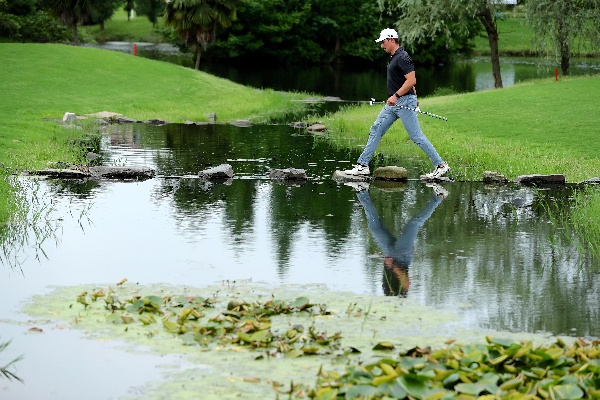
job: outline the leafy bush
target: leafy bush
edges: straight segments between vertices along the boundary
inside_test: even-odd
[[[44,11],[37,11],[35,13],[23,16],[19,16],[5,13],[0,13],[0,37],[4,37],[16,42],[58,43],[67,43],[71,41],[73,37],[72,33],[69,29],[58,22]]]

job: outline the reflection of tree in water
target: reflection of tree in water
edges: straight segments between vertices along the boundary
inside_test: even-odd
[[[195,178],[174,178],[163,180],[158,191],[154,195],[157,201],[167,198],[172,198],[176,212],[176,219],[181,227],[185,226],[185,230],[197,233],[206,229],[206,223],[218,214],[229,242],[247,247],[253,241],[257,222],[256,217],[260,207],[266,207],[269,230],[274,242],[274,249],[280,274],[285,275],[291,258],[295,239],[303,225],[320,232],[318,237],[325,237],[325,243],[331,258],[344,251],[351,224],[352,204],[349,200],[354,196],[350,191],[328,188],[324,191],[330,195],[320,194],[323,190],[320,184],[308,182],[302,185],[284,185],[268,181],[240,179],[234,179],[230,184],[206,182]],[[234,250],[243,246],[233,246]]]
[[[32,248],[34,256],[38,261],[42,257],[46,257],[42,244],[49,238],[55,239],[58,226],[56,222],[51,220],[50,216],[53,211],[53,206],[38,194],[40,189],[40,183],[35,179],[24,179],[15,180],[14,184],[18,186],[17,195],[17,209],[15,214],[8,224],[0,228],[0,246],[2,250],[0,256],[0,261],[11,270],[18,270],[23,273],[21,266],[31,253]]]
[[[274,185],[272,193],[271,210],[272,215],[271,222],[272,230],[276,243],[276,249],[278,261],[279,274],[284,276],[289,266],[290,259],[295,237],[302,226],[307,224],[309,228],[323,231],[319,236],[324,235],[324,243],[330,258],[335,258],[347,249],[347,239],[349,235],[351,226],[352,204],[349,200],[353,194],[347,190],[340,190],[328,189],[324,192],[330,195],[322,194],[323,190],[319,184],[308,183],[301,186]],[[302,251],[310,252],[309,248]]]
[[[52,202],[52,197],[58,193],[71,199],[81,199],[88,200],[95,188],[99,186],[99,182],[84,180],[47,180],[41,181],[36,178],[20,178],[13,183],[17,186],[17,210],[10,222],[0,228],[0,262],[13,270],[18,270],[23,273],[21,266],[28,257],[32,256],[39,261],[43,258],[48,259],[43,246],[49,239],[55,243],[59,242],[60,219],[54,218],[55,207]],[[72,217],[77,218],[81,228],[84,229],[84,222],[88,225],[87,213],[92,203],[87,201],[83,210],[73,214],[73,207],[68,207]],[[50,196],[45,192],[51,192]]]
[[[248,232],[252,231],[254,224],[255,205],[257,193],[260,181],[246,181],[239,184],[212,182],[205,181],[195,178],[175,178],[163,180],[154,195],[158,202],[165,198],[171,198],[175,207],[176,219],[180,225],[185,224],[187,230],[199,232],[205,229],[206,222],[218,214],[223,214],[222,220],[228,230],[229,236],[234,242],[240,242],[248,240]]]

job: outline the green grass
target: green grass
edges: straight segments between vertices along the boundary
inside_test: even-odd
[[[105,22],[104,30],[101,30],[99,25],[87,26],[81,28],[86,34],[86,38],[90,37],[100,44],[108,41],[115,41],[144,42],[159,43],[164,41],[161,35],[157,33],[153,30],[152,23],[144,16],[138,16],[128,20],[127,15],[123,10],[118,10],[111,19]],[[158,19],[157,27],[163,27],[163,17]]]
[[[534,53],[532,46],[533,33],[531,29],[526,23],[525,18],[506,18],[497,20],[497,24],[499,33],[499,54],[516,56],[531,55]],[[483,34],[474,39],[475,51],[477,54],[488,55],[491,53],[487,36]]]
[[[502,56],[537,56],[540,52],[533,46],[533,40],[535,36],[533,31],[528,25],[526,21],[525,14],[517,14],[518,16],[513,17],[511,12],[504,13],[505,18],[496,20],[499,34],[499,54]],[[490,49],[488,39],[484,32],[473,40],[475,54],[482,55],[490,55]],[[598,56],[598,52],[593,50],[589,43],[585,40],[573,49],[579,57],[589,57]],[[552,53],[552,49],[550,47],[547,52]]]

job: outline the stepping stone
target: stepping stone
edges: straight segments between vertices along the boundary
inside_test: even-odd
[[[372,178],[368,175],[353,175],[342,172],[344,171],[337,170],[332,174],[332,179],[339,182],[369,182]]]
[[[229,164],[221,164],[221,165],[204,170],[199,172],[198,175],[201,179],[211,180],[216,179],[229,179],[234,176],[233,167]]]
[[[565,176],[561,174],[552,174],[546,175],[534,174],[529,175],[525,175],[519,176],[515,179],[515,182],[525,185],[565,184],[566,180]]]
[[[376,180],[382,180],[403,181],[408,180],[408,171],[404,167],[394,166],[385,166],[383,167],[379,167],[375,169],[373,175]]]
[[[307,180],[307,175],[305,169],[287,168],[285,169],[276,169],[271,171],[269,175],[270,179],[279,181],[286,180],[296,180],[294,181],[303,180]]]

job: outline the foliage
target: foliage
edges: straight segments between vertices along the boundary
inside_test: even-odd
[[[65,43],[72,39],[72,34],[62,25],[56,21],[44,11],[40,10],[34,0],[16,0],[9,3],[5,1],[0,1],[0,36],[8,39],[14,42],[32,42],[45,43],[52,42]]]
[[[397,357],[390,356],[373,363],[357,366],[348,366],[345,373],[321,371],[316,388],[309,393],[309,397],[319,399],[354,398],[384,399],[425,398],[484,398],[488,399],[509,398],[534,399],[548,398],[557,399],[595,398],[600,395],[600,340],[590,344],[580,339],[569,347],[559,338],[554,345],[535,347],[529,340],[518,343],[507,340],[486,337],[488,345],[457,345],[437,350],[415,348]]]
[[[122,4],[122,0],[103,0],[97,2],[91,6],[87,12],[87,15],[83,15],[82,22],[87,25],[100,23],[99,24],[103,27],[106,20],[109,20],[114,14],[117,8]]]
[[[231,26],[232,21],[236,19],[236,9],[238,0],[210,0],[206,1],[188,0],[174,0],[167,3],[164,16],[165,20],[165,25],[173,28],[184,41],[186,45],[194,49],[196,56],[195,70],[199,70],[201,55],[215,40],[216,32],[218,28],[225,28]]]
[[[107,321],[118,324],[128,324],[141,323],[153,330],[158,325],[168,332],[179,336],[186,345],[201,345],[206,347],[212,344],[245,346],[265,352],[264,356],[275,356],[282,354],[293,357],[326,353],[330,346],[336,346],[340,338],[339,334],[328,335],[315,330],[314,325],[306,328],[300,325],[295,325],[283,333],[274,332],[271,327],[273,317],[287,314],[324,315],[328,313],[324,307],[311,304],[307,298],[301,297],[292,302],[287,302],[274,299],[263,302],[247,302],[233,298],[227,305],[226,309],[215,309],[216,302],[210,298],[197,298],[193,296],[137,296],[122,301],[109,290],[99,289],[91,293],[83,292],[77,296],[77,301],[86,308],[101,298],[108,313]]]
[[[156,28],[159,19],[162,15],[165,9],[165,4],[164,0],[136,0],[136,5],[135,10],[139,16],[147,16],[148,20],[152,23],[152,27]]]
[[[9,370],[10,367],[22,359],[24,357],[20,356],[5,365],[0,367],[0,376],[10,380],[16,380],[20,382],[24,381],[19,377]],[[10,343],[10,339],[8,342],[0,342],[0,352],[6,349]]]
[[[546,214],[550,216],[550,222],[556,231],[556,238],[569,244],[574,246],[582,255],[590,260],[597,265],[600,258],[600,220],[598,217],[600,214],[600,189],[594,185],[589,187],[577,188],[567,202],[559,202],[553,197],[545,198],[541,206],[546,210]]]
[[[5,236],[1,233],[8,226],[17,210],[17,201],[16,203],[17,194],[14,187],[11,182],[11,174],[9,170],[3,167],[0,171],[0,237]]]
[[[463,43],[465,37],[470,40],[477,35],[483,26],[487,34],[490,47],[492,68],[496,88],[502,87],[502,80],[500,72],[498,49],[498,33],[496,23],[496,2],[489,0],[471,0],[459,2],[448,0],[433,0],[416,2],[412,0],[378,0],[382,11],[394,12],[399,16],[395,25],[399,33],[399,37],[403,43],[418,43],[426,38],[434,39],[439,36],[445,39],[445,47],[451,49],[457,43]],[[465,46],[459,44],[459,48]]]
[[[375,2],[328,0],[300,1],[284,2],[280,0],[255,0],[240,3],[238,10],[238,18],[230,30],[219,34],[216,44],[209,52],[209,56],[222,59],[227,58],[240,58],[245,60],[262,62],[269,60],[285,64],[330,63],[363,63],[376,61],[385,62],[387,58],[385,54],[374,41],[382,27],[393,25],[397,17],[392,11],[383,14]],[[413,58],[416,63],[437,63],[450,61],[452,52],[468,52],[467,36],[457,37],[450,52],[442,44],[446,42],[439,35],[420,42],[418,50],[413,52]]]
[[[75,300],[93,315],[98,315],[97,310],[103,308],[107,323],[125,326],[124,332],[132,331],[139,335],[142,327],[150,339],[163,333],[175,336],[186,346],[201,346],[206,350],[244,347],[257,352],[255,360],[284,356],[291,358],[319,355],[339,358],[344,351],[346,363],[345,372],[319,370],[316,386],[311,387],[303,382],[292,382],[288,391],[276,385],[272,387],[280,394],[318,399],[359,398],[383,399],[388,398],[447,398],[481,396],[491,399],[502,398],[554,398],[559,399],[594,398],[600,395],[600,341],[587,342],[580,338],[568,345],[558,337],[553,344],[536,346],[531,340],[516,342],[511,339],[486,337],[486,344],[455,344],[453,339],[446,342],[448,346],[435,349],[419,347],[394,355],[395,347],[392,342],[380,341],[371,345],[373,356],[366,359],[357,355],[369,351],[344,343],[341,331],[330,335],[316,330],[313,322],[316,318],[332,315],[325,304],[314,305],[307,297],[300,297],[291,302],[274,298],[247,302],[236,295],[226,299],[188,295],[134,295],[130,298],[120,299],[117,290],[110,288],[81,292]],[[286,323],[275,324],[275,318],[283,315],[296,317]],[[89,314],[80,312],[78,322]]]
[[[569,75],[570,57],[582,43],[584,39],[595,49],[600,49],[600,1],[596,0],[530,0],[527,4],[527,20],[534,32],[534,42],[537,48],[543,52],[548,53],[549,49],[553,55],[561,61],[561,68],[563,75]]]
[[[52,15],[64,23],[67,27],[71,27],[73,30],[73,39],[75,45],[80,45],[79,41],[78,26],[83,20],[90,10],[90,4],[88,0],[40,0],[40,5]]]

